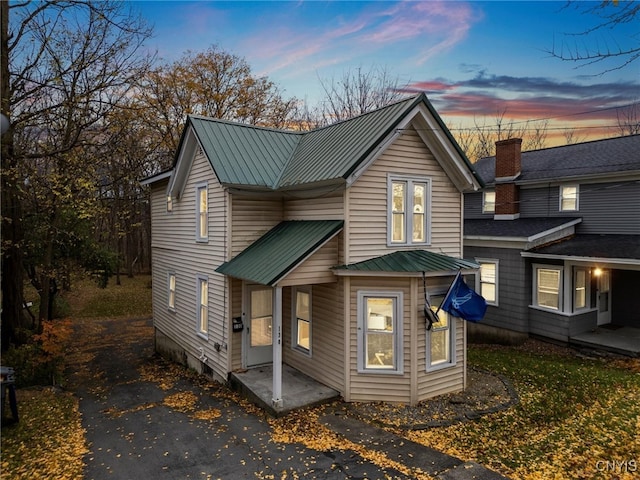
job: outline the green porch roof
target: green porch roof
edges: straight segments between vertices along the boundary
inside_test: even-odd
[[[319,220],[317,221],[285,221],[281,222],[231,260],[220,265],[215,271],[219,273],[264,285],[274,286],[296,266],[322,246],[343,228],[343,220]]]
[[[340,271],[363,272],[383,272],[406,273],[416,273],[423,272],[427,273],[442,272],[453,272],[463,269],[478,269],[480,265],[475,262],[435,253],[424,250],[409,250],[405,251],[399,251],[382,256],[352,264],[334,267],[334,271],[339,274]]]

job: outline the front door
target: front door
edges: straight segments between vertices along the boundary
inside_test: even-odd
[[[245,333],[244,346],[245,344],[245,359],[247,367],[255,366],[272,362],[273,355],[272,346],[273,295],[273,288],[262,286],[248,286],[247,304],[246,308],[248,323]]]
[[[598,314],[597,319],[597,325],[603,325],[611,322],[611,294],[610,289],[611,285],[610,270],[602,270],[600,274],[597,278],[597,310]]]

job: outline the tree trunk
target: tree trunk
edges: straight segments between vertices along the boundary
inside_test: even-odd
[[[9,125],[8,130],[2,134],[1,142],[1,184],[0,188],[2,219],[1,223],[2,237],[2,292],[1,347],[2,351],[6,351],[15,340],[15,330],[21,323],[24,300],[23,291],[23,270],[21,244],[23,239],[21,207],[15,173],[17,163],[13,149],[13,127]],[[8,44],[8,28],[9,2],[1,1],[0,6],[0,77],[1,111],[7,119],[11,119]]]

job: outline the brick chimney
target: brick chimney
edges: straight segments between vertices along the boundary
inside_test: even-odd
[[[511,220],[519,218],[520,213],[519,206],[519,188],[515,182],[521,172],[521,147],[522,139],[518,138],[514,138],[496,142],[495,183],[495,209],[494,220]]]

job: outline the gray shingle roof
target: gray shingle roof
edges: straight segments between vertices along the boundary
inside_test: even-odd
[[[618,259],[631,259],[640,261],[640,236],[636,235],[577,235],[567,240],[533,249],[530,253],[558,256],[584,257]]]
[[[517,179],[518,183],[577,178],[587,176],[612,174],[628,172],[640,172],[640,135],[627,136],[593,141],[526,152],[522,152],[521,161],[521,176]],[[486,157],[475,162],[475,167],[478,174],[486,184],[493,184],[495,177],[495,157]]]
[[[500,237],[519,238],[528,238],[549,231],[580,219],[580,217],[549,217],[547,218],[522,218],[511,220],[477,219],[466,219],[464,222],[464,236]]]

